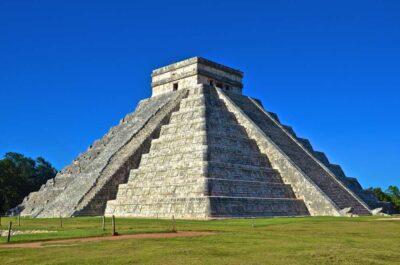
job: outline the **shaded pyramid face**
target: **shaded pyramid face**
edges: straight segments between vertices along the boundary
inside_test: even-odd
[[[31,193],[13,212],[19,211],[23,215],[37,217],[93,215],[111,215],[137,217],[206,219],[211,218],[279,216],[330,215],[335,216],[350,215],[369,215],[378,211],[393,212],[391,204],[378,201],[370,192],[363,190],[356,179],[347,177],[338,165],[331,164],[324,154],[313,149],[309,141],[298,137],[290,127],[282,125],[275,114],[265,111],[260,102],[242,95],[242,72],[201,58],[196,57],[152,71],[153,94],[151,98],[141,101],[136,110],[127,116],[101,139],[96,142],[54,178],[41,187],[39,191]]]

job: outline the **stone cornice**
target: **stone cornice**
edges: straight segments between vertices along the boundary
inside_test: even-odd
[[[194,64],[200,64],[214,68],[240,77],[243,77],[243,72],[239,70],[228,67],[214,62],[201,57],[194,57],[189,59],[173,64],[153,70],[151,75],[152,77],[165,73],[185,67]]]
[[[172,77],[161,80],[160,81],[152,82],[152,87],[155,87],[164,84],[177,81],[186,78],[197,75],[200,75],[205,76],[224,83],[227,84],[231,85],[235,87],[243,88],[242,82],[238,82],[225,77],[220,76],[206,70],[202,69],[195,69],[192,71],[181,74],[176,75]]]

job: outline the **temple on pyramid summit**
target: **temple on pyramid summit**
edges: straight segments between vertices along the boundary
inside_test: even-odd
[[[28,195],[17,209],[22,216],[41,217],[97,215],[150,218],[165,218],[204,219],[284,216],[350,216],[369,215],[393,211],[392,205],[380,201],[370,192],[363,189],[355,178],[346,177],[340,166],[330,163],[324,153],[314,150],[309,141],[297,136],[291,127],[282,124],[275,114],[264,109],[260,101],[243,95],[243,72],[199,57],[195,57],[157,69],[152,72],[152,96],[141,101],[134,112],[127,115],[101,139],[96,141],[84,152],[37,191]]]

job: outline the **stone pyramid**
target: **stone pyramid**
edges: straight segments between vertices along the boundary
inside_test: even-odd
[[[40,190],[27,196],[17,210],[24,216],[41,217],[93,215],[111,215],[131,217],[166,218],[170,217],[196,219],[277,216],[329,215],[333,216],[368,215],[392,210],[389,204],[378,201],[370,192],[363,190],[355,178],[346,177],[339,165],[332,165],[323,153],[314,150],[308,140],[297,137],[292,128],[281,124],[276,115],[265,110],[259,101],[242,95],[242,72],[198,57],[194,57],[153,71],[152,76],[153,93],[151,98],[141,101],[135,111],[127,116],[101,139],[97,141],[54,178],[42,186]]]

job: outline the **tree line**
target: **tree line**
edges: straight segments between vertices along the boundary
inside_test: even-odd
[[[20,204],[26,195],[33,191],[37,191],[48,179],[54,178],[58,171],[47,161],[41,157],[34,159],[30,158],[18,153],[9,152],[5,154],[3,159],[0,160],[0,214],[4,213],[8,210]]]
[[[399,187],[391,185],[384,191],[380,188],[374,188],[372,187],[367,190],[369,190],[373,192],[377,198],[381,201],[388,202],[392,203],[397,210],[398,211],[400,212],[400,191]]]

